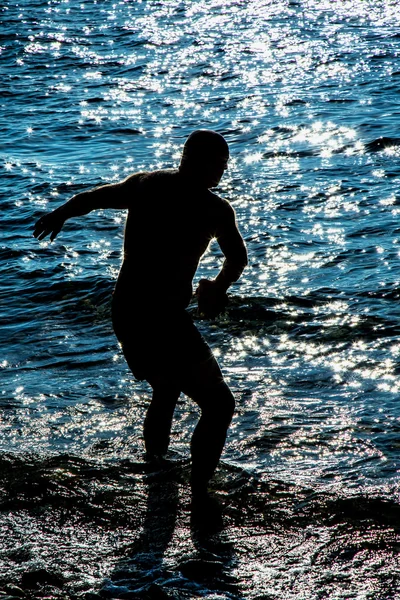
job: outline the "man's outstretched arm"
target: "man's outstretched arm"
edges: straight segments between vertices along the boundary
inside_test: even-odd
[[[122,181],[114,184],[108,184],[77,194],[58,208],[51,212],[46,214],[36,222],[33,235],[40,240],[50,235],[50,240],[53,241],[60,231],[66,220],[74,217],[86,215],[93,210],[105,208],[122,209],[128,209],[135,191],[135,186],[138,184],[141,174],[134,174]]]

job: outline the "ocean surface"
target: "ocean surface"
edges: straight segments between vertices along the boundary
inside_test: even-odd
[[[400,12],[398,0],[145,0],[4,0],[0,14],[0,164],[1,172],[0,297],[0,598],[107,598],[240,600],[400,599],[399,475],[400,461]],[[168,467],[146,464],[141,427],[151,391],[146,383],[133,380],[114,336],[110,319],[110,300],[120,264],[125,212],[103,210],[68,222],[54,243],[32,238],[34,221],[78,192],[136,171],[176,167],[185,137],[196,128],[214,129],[226,136],[233,157],[216,193],[230,200],[249,251],[249,265],[239,282],[231,287],[228,312],[215,321],[198,320],[195,301],[189,309],[216,354],[237,401],[237,409],[212,490],[224,510],[219,528],[195,520],[188,490],[190,436],[199,416],[196,406],[183,396],[176,410]],[[223,259],[215,243],[204,257],[196,277],[215,277]]]

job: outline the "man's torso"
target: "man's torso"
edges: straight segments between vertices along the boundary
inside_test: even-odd
[[[212,238],[217,236],[222,223],[227,203],[208,190],[195,188],[176,171],[158,171],[158,172],[138,174],[137,179],[132,189],[132,204],[126,222],[124,246],[124,259],[116,289],[116,295],[124,302],[146,305],[160,303],[178,307],[187,307],[192,295],[192,280],[200,259]]]

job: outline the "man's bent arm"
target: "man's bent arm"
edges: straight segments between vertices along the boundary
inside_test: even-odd
[[[229,207],[230,209],[221,231],[218,236],[217,240],[225,257],[224,263],[220,272],[214,281],[221,290],[226,291],[233,282],[237,281],[248,263],[247,250],[243,239],[238,229],[233,209]]]

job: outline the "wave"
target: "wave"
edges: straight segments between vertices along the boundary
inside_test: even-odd
[[[334,304],[335,300],[346,302],[348,298],[329,288],[322,288],[305,297],[289,296],[278,298],[254,297],[230,297],[230,302],[226,313],[217,319],[216,325],[232,335],[240,335],[244,332],[253,331],[255,335],[259,335],[261,326],[263,335],[284,333],[298,337],[314,338],[324,342],[335,340],[350,341],[361,337],[370,340],[386,337],[390,338],[400,335],[400,326],[396,318],[371,314],[362,314],[358,305],[357,297],[350,299],[352,305],[345,312],[338,315]],[[386,294],[368,293],[367,298],[379,298],[397,299],[397,293],[387,291]],[[190,309],[195,319],[198,319],[195,304]],[[358,297],[363,298],[366,294],[360,293]],[[329,323],[333,318],[335,323]]]
[[[376,153],[400,146],[400,138],[382,136],[365,143],[360,146],[357,144],[345,144],[335,148],[331,148],[330,151],[333,155],[343,154],[349,151],[358,154],[366,152],[371,153]],[[299,149],[293,147],[282,150],[269,150],[261,155],[265,159],[285,157],[304,158],[320,156],[322,151],[326,149],[317,146],[313,148]],[[286,134],[293,134],[293,130],[281,127],[275,128],[276,132]],[[345,100],[331,100],[331,102],[345,102]]]
[[[391,148],[395,146],[400,146],[400,138],[390,137],[381,136],[381,137],[375,139],[365,144],[365,148],[370,152],[377,152],[382,151],[388,148]]]

